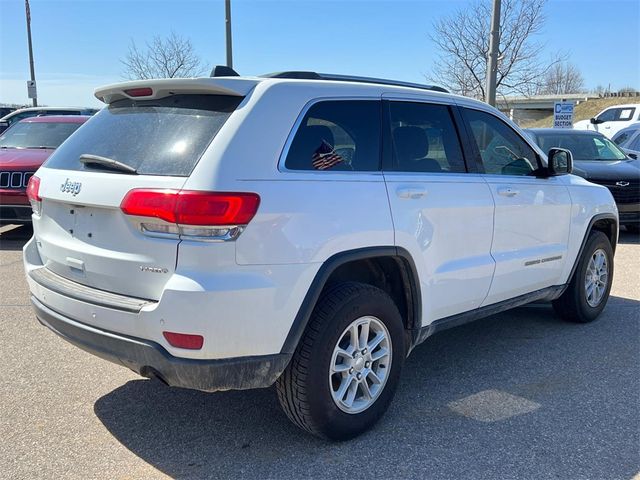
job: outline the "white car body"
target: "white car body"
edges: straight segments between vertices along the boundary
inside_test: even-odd
[[[594,119],[586,120],[579,121],[574,124],[574,129],[585,130],[593,130],[601,133],[611,139],[617,133],[621,130],[631,125],[636,122],[640,121],[640,104],[624,104],[609,107],[599,113]],[[592,120],[597,121],[593,124]]]
[[[99,89],[95,95],[109,103],[125,96],[124,89],[152,87],[157,97],[172,92],[236,95],[244,98],[211,142],[190,176],[124,175],[95,170],[70,171],[43,166],[39,169],[41,212],[33,215],[34,236],[24,248],[24,264],[33,301],[40,320],[75,343],[148,376],[157,375],[170,384],[210,390],[271,385],[288,362],[304,327],[303,313],[317,298],[317,284],[342,255],[363,256],[367,251],[396,252],[416,269],[413,288],[420,298],[413,347],[449,319],[535,300],[553,298],[569,281],[587,233],[598,224],[617,241],[617,209],[608,190],[572,175],[543,178],[530,176],[453,173],[442,174],[389,172],[291,171],[283,164],[300,119],[314,103],[334,99],[404,100],[462,107],[489,113],[504,122],[546,162],[546,156],[514,123],[491,107],[468,98],[398,86],[306,80],[246,78],[209,78],[205,79],[128,82]],[[235,241],[219,241],[146,235],[140,228],[141,218],[124,215],[119,208],[128,191],[137,188],[162,188],[220,192],[257,192],[261,198],[258,212]],[[262,374],[247,378],[204,379],[165,371],[132,358],[110,356],[108,348],[83,340],[85,335],[109,339],[121,337],[158,346],[170,359],[242,364],[256,358],[268,359]],[[162,331],[187,332],[204,337],[202,349],[175,348],[164,337]],[[76,337],[64,334],[52,321],[78,332]],[[140,305],[127,308],[127,298],[143,299]]]
[[[617,132],[612,138],[612,139],[625,153],[635,155],[636,160],[640,155],[640,123],[635,123]]]
[[[94,108],[72,107],[27,107],[25,108],[17,109],[0,118],[0,134],[9,127],[15,123],[27,118],[39,116],[62,115],[94,115],[98,110]]]

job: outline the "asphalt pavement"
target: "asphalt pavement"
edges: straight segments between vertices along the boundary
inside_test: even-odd
[[[331,443],[315,439],[294,427],[280,410],[274,389],[209,394],[167,387],[90,355],[68,344],[37,323],[31,309],[21,261],[21,248],[31,234],[25,226],[0,235],[0,478],[23,479],[252,478],[336,478],[354,480],[397,478],[454,479],[632,479],[640,469],[640,241],[624,232],[616,254],[614,283],[609,304],[598,321],[583,326],[562,322],[548,305],[527,306],[435,335],[415,350],[407,360],[395,400],[383,420],[373,430],[350,442]]]

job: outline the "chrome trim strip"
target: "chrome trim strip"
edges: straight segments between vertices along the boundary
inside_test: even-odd
[[[559,255],[555,256],[539,259],[524,262],[524,266],[538,265],[537,264],[545,263],[553,261],[561,260],[562,259],[562,255]]]

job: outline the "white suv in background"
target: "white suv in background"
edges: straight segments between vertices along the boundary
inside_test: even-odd
[[[611,285],[618,230],[618,211],[608,190],[571,174],[571,153],[553,148],[548,157],[505,116],[485,104],[431,87],[306,72],[287,72],[261,77],[240,77],[223,68],[224,77],[138,81],[98,88],[96,96],[108,104],[60,147],[30,181],[34,236],[24,249],[24,262],[35,311],[40,322],[80,348],[167,384],[206,391],[266,387],[276,383],[279,400],[292,422],[314,434],[333,439],[351,438],[373,425],[391,403],[405,359],[412,349],[438,331],[534,301],[551,301],[562,318],[579,322],[593,321],[605,307]]]
[[[0,119],[0,134],[15,123],[27,118],[39,116],[49,116],[54,115],[58,116],[63,115],[94,115],[99,110],[92,108],[70,107],[29,107],[12,111]]]
[[[577,121],[574,125],[574,129],[583,130],[593,130],[601,133],[611,139],[616,133],[625,128],[640,120],[640,104],[626,104],[613,106],[606,109],[601,112],[595,117],[588,120]]]

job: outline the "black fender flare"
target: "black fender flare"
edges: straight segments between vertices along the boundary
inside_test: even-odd
[[[563,289],[558,292],[555,298],[558,298],[567,289],[573,278],[577,269],[579,262],[584,252],[584,249],[595,224],[599,221],[604,220],[613,221],[615,228],[615,232],[613,232],[613,240],[611,244],[614,255],[616,249],[619,232],[619,225],[617,217],[611,213],[601,213],[603,214],[598,214],[592,217],[586,230],[579,250],[574,262],[571,270]]]
[[[281,353],[293,354],[305,330],[314,308],[331,274],[340,266],[353,261],[385,257],[391,257],[403,262],[407,268],[405,270],[409,278],[403,279],[409,285],[410,305],[410,312],[412,316],[411,330],[413,339],[420,331],[422,316],[421,293],[418,273],[412,257],[408,251],[403,248],[394,246],[382,246],[378,247],[368,247],[341,252],[332,256],[324,262],[316,274],[300,307],[282,347]]]

